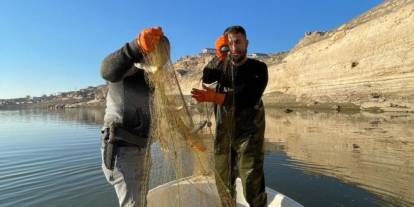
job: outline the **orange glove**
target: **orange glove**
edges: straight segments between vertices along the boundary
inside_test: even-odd
[[[228,50],[229,50],[229,44],[227,36],[223,35],[221,35],[221,36],[217,38],[216,43],[215,41],[216,56],[222,61],[226,58]]]
[[[223,105],[225,98],[225,94],[219,93],[212,89],[208,87],[203,84],[203,89],[205,90],[201,90],[193,88],[191,92],[193,98],[194,98],[199,102],[212,102],[221,105]]]
[[[137,39],[137,42],[140,47],[146,52],[151,52],[155,50],[155,48],[158,44],[163,35],[163,32],[161,27],[150,27],[152,28],[147,28],[142,31],[139,35]]]

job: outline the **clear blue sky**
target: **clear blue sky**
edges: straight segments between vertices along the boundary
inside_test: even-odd
[[[1,0],[0,8],[0,99],[5,98],[23,97],[27,95],[37,96],[103,84],[99,71],[101,60],[108,54],[134,38],[143,28],[157,25],[162,26],[172,45],[172,59],[175,60],[182,56],[196,54],[204,47],[213,47],[216,38],[229,25],[240,24],[246,28],[249,41],[249,52],[274,52],[291,49],[306,31],[331,30],[359,15],[382,2],[382,0],[300,0],[233,1],[217,0],[194,1],[126,0],[122,1],[94,0]]]

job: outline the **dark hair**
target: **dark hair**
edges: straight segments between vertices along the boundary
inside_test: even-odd
[[[223,34],[226,35],[231,34],[229,33],[235,34],[240,33],[244,35],[246,37],[247,37],[245,29],[242,26],[238,25],[233,25],[235,26],[231,26],[227,28],[226,28]]]

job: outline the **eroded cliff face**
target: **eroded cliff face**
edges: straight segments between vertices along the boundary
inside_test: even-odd
[[[414,23],[414,0],[396,0],[385,2],[337,29],[330,32],[318,32],[308,33],[284,59],[281,63],[269,66],[270,81],[266,91],[269,102],[288,103],[303,103],[307,106],[327,103],[346,104],[351,104],[364,109],[374,109],[386,111],[414,111]]]
[[[193,56],[188,56],[180,58],[174,65],[174,69],[177,71],[177,75],[184,94],[190,94],[191,88],[201,88],[201,83],[202,73],[204,66],[208,64],[209,61],[213,58],[213,54],[200,54]]]

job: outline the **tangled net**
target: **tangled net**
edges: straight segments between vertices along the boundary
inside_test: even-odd
[[[144,188],[150,190],[147,196],[147,206],[204,206],[208,207],[221,206],[214,177],[214,169],[213,146],[214,139],[212,125],[208,117],[211,112],[212,104],[199,104],[191,106],[186,103],[191,99],[184,96],[179,83],[172,63],[170,59],[170,47],[168,41],[165,37],[156,49],[145,57],[146,63],[143,67],[148,71],[147,81],[154,90],[151,105],[151,127],[150,142],[147,148],[144,177],[149,181]],[[145,191],[142,191],[141,204],[145,204]],[[222,199],[230,199],[229,195],[224,198],[222,194]]]

